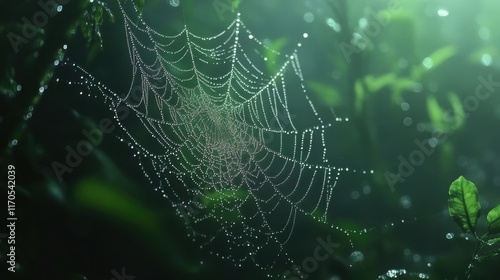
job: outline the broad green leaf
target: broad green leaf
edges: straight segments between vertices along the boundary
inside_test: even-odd
[[[474,233],[480,213],[480,209],[481,207],[478,200],[478,190],[474,183],[465,179],[462,175],[452,183],[449,189],[449,198],[448,203],[450,215],[453,219],[462,229],[465,233]]]
[[[342,98],[339,92],[331,85],[315,81],[310,81],[307,83],[307,87],[319,97],[324,104],[330,107],[334,107],[340,105]]]
[[[491,234],[500,233],[500,205],[498,205],[488,213],[487,217],[488,233]]]

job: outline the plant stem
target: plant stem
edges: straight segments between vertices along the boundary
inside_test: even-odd
[[[39,101],[41,97],[39,93],[39,89],[44,83],[48,83],[47,75],[52,72],[54,59],[57,57],[58,50],[73,36],[73,31],[81,18],[89,2],[85,0],[69,1],[64,7],[64,12],[54,17],[45,28],[46,42],[38,51],[39,54],[36,60],[24,71],[28,72],[23,80],[19,81],[22,86],[22,90],[16,94],[9,109],[8,122],[5,128],[2,132],[5,136],[0,139],[0,157],[8,155],[10,151],[9,143],[13,139],[19,138],[22,134],[27,120],[23,117],[30,111],[30,106],[35,106]]]
[[[466,279],[469,280],[472,274],[473,269],[477,262],[479,253],[482,248],[484,243],[483,240],[475,235],[475,239],[476,238],[478,242],[475,250],[473,256],[473,258],[468,266],[466,273]]]

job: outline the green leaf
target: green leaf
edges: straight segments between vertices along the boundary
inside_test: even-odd
[[[342,100],[341,94],[333,86],[328,84],[315,81],[310,81],[307,83],[307,87],[319,97],[324,104],[330,107],[334,107],[340,105]]]
[[[456,47],[454,46],[447,46],[437,50],[429,56],[432,62],[432,68],[436,68],[437,67],[452,57],[457,53]]]
[[[456,123],[449,124],[451,125],[453,129],[457,129],[463,126],[465,118],[465,114],[461,100],[456,93],[450,92],[448,95],[448,99],[451,105],[455,117],[453,118],[455,122]]]
[[[390,73],[378,77],[374,77],[370,75],[369,75],[365,77],[365,81],[367,88],[370,92],[376,92],[380,91],[383,87],[389,86],[395,83],[397,79],[396,75],[394,73]]]
[[[415,80],[408,78],[400,77],[393,83],[392,88],[392,94],[391,99],[394,104],[398,104],[399,105],[402,93],[413,89],[415,85]]]
[[[241,0],[233,0],[232,3],[232,10],[233,12],[236,11],[241,3]]]
[[[500,205],[498,205],[488,213],[487,217],[488,233],[491,234],[500,233]]]
[[[437,68],[442,64],[457,54],[457,49],[453,46],[449,46],[438,49],[434,52],[424,59],[429,63],[430,63],[427,67],[423,65],[423,62],[417,66],[412,68],[411,73],[411,78],[415,80],[421,80],[423,75],[430,72]]]
[[[441,128],[442,126],[442,119],[444,115],[444,113],[435,96],[431,95],[427,97],[427,107],[429,118],[432,124],[437,128]]]
[[[499,242],[500,242],[500,237],[495,238],[491,239],[490,239],[486,241],[487,244],[491,246]]]
[[[448,203],[450,215],[453,219],[462,229],[465,233],[475,233],[475,230],[480,213],[481,207],[478,200],[478,190],[474,183],[465,179],[462,175],[452,183],[449,189],[449,198]]]

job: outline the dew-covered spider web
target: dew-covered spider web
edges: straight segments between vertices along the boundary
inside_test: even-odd
[[[130,146],[150,184],[171,202],[179,216],[183,217],[192,238],[204,248],[224,259],[229,259],[238,265],[249,261],[264,269],[272,267],[276,263],[267,261],[270,253],[274,260],[283,259],[291,261],[284,247],[296,229],[298,217],[308,216],[328,224],[327,217],[337,183],[343,172],[357,172],[335,164],[327,148],[334,143],[335,138],[328,134],[329,129],[338,125],[345,125],[348,119],[320,113],[306,90],[297,50],[286,53],[271,50],[248,29],[238,15],[223,31],[211,36],[202,36],[192,33],[186,25],[178,34],[166,35],[154,30],[140,17],[132,16],[121,7],[131,67],[130,86],[128,92],[116,92],[100,83],[78,66],[70,65],[82,78],[75,83],[83,87],[85,93],[103,96],[123,132],[119,139]],[[269,67],[268,53],[273,53],[275,67]]]

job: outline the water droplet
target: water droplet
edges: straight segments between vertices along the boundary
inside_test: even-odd
[[[418,93],[422,91],[423,89],[423,87],[421,83],[415,83],[413,86],[413,91]]]
[[[180,0],[170,0],[170,5],[174,7],[178,7],[180,4]]]
[[[403,208],[408,209],[412,207],[412,205],[411,198],[408,196],[402,196],[400,199],[400,203]]]
[[[442,9],[442,8],[438,10],[437,13],[440,17],[445,17],[449,15],[449,11],[445,9]]]
[[[429,146],[434,148],[435,147],[439,144],[439,142],[437,138],[430,138],[428,141]]]
[[[353,191],[351,194],[351,198],[353,199],[357,199],[361,196],[360,195],[358,191]]]
[[[433,92],[434,93],[438,92],[439,88],[439,85],[436,83],[429,83],[429,86],[428,84],[429,91]]]
[[[334,31],[339,32],[341,31],[341,27],[334,19],[330,18],[328,18],[326,22],[328,26],[330,26]]]
[[[350,258],[352,262],[360,262],[364,260],[364,254],[360,251],[355,251],[351,253]]]
[[[405,111],[409,110],[410,106],[407,102],[403,102],[402,104],[401,102],[401,106],[400,104],[402,110]]]
[[[403,122],[405,126],[411,126],[412,124],[412,119],[411,117],[408,117],[404,118]]]
[[[446,236],[447,239],[449,240],[454,238],[454,234],[452,233],[447,233]]]
[[[491,55],[487,54],[483,54],[481,58],[481,63],[486,66],[490,66],[492,63],[492,59]]]
[[[370,193],[371,191],[371,187],[370,186],[367,186],[363,187],[363,193],[366,195]]]
[[[304,20],[309,23],[313,22],[315,17],[314,16],[311,12],[306,12],[304,15]]]
[[[8,146],[11,148],[17,145],[18,144],[18,140],[17,139],[13,139],[9,144]]]
[[[430,69],[433,65],[433,63],[432,58],[428,57],[426,57],[422,62],[423,66],[428,69]]]
[[[366,28],[368,24],[368,20],[365,18],[360,18],[358,22],[359,27],[362,29]]]
[[[303,38],[308,38],[308,33],[303,33]]]
[[[479,30],[478,34],[481,39],[484,40],[488,40],[490,37],[490,33],[489,29],[485,27],[481,27]]]

